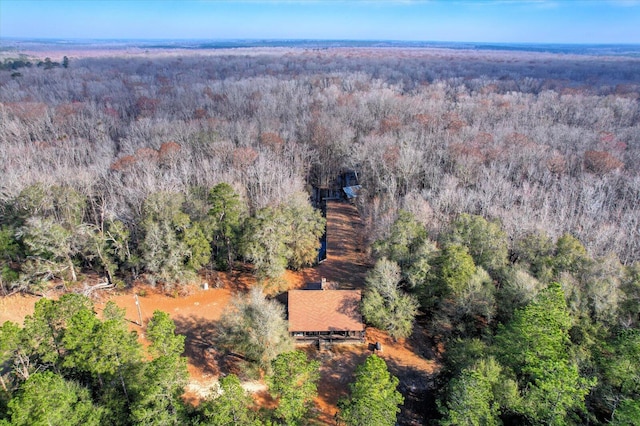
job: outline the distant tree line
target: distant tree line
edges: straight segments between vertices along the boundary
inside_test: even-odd
[[[12,70],[14,71],[24,67],[28,68],[34,66],[34,62],[31,61],[27,58],[22,56],[19,58],[5,58],[0,65],[0,70]],[[45,69],[50,69],[58,67],[68,68],[69,64],[69,58],[64,55],[62,63],[53,61],[48,57],[43,60],[35,62],[36,67],[42,67]],[[16,74],[12,72],[12,76],[16,76]]]

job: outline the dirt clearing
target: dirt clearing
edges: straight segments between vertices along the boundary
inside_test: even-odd
[[[17,294],[12,294],[14,295],[0,297],[0,325],[7,321],[11,321],[16,323],[22,325],[26,316],[33,315],[35,303],[41,298],[37,296]]]

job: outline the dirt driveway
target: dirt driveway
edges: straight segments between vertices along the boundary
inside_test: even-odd
[[[349,203],[330,200],[327,204],[327,259],[315,268],[309,268],[300,272],[304,282],[319,282],[322,277],[331,282],[337,283],[340,288],[363,288],[366,274],[370,266],[364,250],[363,224],[355,205]]]

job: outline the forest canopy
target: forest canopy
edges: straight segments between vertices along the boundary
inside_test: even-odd
[[[434,236],[462,212],[500,221],[509,239],[540,231],[555,239],[567,232],[580,240],[591,254],[599,256],[614,252],[625,265],[638,260],[640,241],[638,230],[638,86],[632,75],[638,60],[631,58],[587,57],[529,53],[507,52],[462,52],[432,49],[362,49],[347,57],[348,50],[287,50],[282,53],[249,50],[202,55],[171,54],[124,58],[84,58],[72,60],[67,68],[23,68],[19,79],[0,71],[0,127],[2,235],[9,235],[18,246],[2,252],[4,265],[17,251],[46,254],[46,234],[61,240],[92,227],[104,232],[113,225],[129,235],[129,267],[175,278],[175,265],[158,265],[152,258],[153,238],[169,238],[147,207],[156,194],[183,194],[181,209],[190,219],[174,238],[182,258],[173,260],[197,268],[208,253],[198,241],[203,226],[205,191],[226,182],[236,194],[240,211],[252,217],[263,209],[290,203],[307,187],[329,185],[342,170],[357,170],[364,188],[359,204],[371,242],[387,232],[400,207],[414,212]],[[62,245],[51,260],[59,266],[69,259],[78,264],[81,248]],[[218,262],[231,250],[233,225],[225,224],[226,236],[216,235]],[[74,211],[56,213],[56,204],[75,196]],[[304,259],[290,258],[285,262],[295,268]],[[101,254],[93,254],[94,263],[110,261]],[[42,265],[33,264],[34,273],[43,274]]]
[[[367,278],[362,309],[366,321],[400,339],[412,335],[418,317],[444,362],[433,386],[433,421],[442,424],[632,424],[639,400],[640,248],[640,89],[637,58],[513,52],[482,52],[439,49],[242,49],[213,52],[152,52],[128,57],[72,58],[61,66],[21,66],[19,74],[0,69],[0,286],[3,294],[20,291],[41,293],[52,283],[77,283],[84,274],[97,273],[109,287],[125,287],[138,278],[169,290],[190,281],[203,269],[232,269],[241,262],[251,264],[259,281],[277,284],[286,269],[300,269],[314,264],[326,221],[310,201],[313,188],[333,187],[341,174],[354,170],[362,187],[355,202],[363,220],[367,254],[375,265]],[[121,313],[113,305],[98,320],[89,299],[73,295],[56,302],[43,298],[23,328],[6,322],[0,332],[4,419],[20,424],[23,414],[42,401],[42,388],[60,397],[54,415],[89,425],[107,417],[117,424],[144,423],[156,418],[218,424],[233,415],[252,425],[257,421],[235,376],[219,385],[236,398],[210,398],[199,412],[189,412],[179,397],[185,383],[183,343],[166,316],[158,312],[149,326],[152,345],[146,354],[125,327]],[[283,402],[273,421],[300,422],[316,389],[317,365],[291,350],[282,309],[256,292],[235,298],[232,310],[222,321],[220,344],[275,374],[270,392]],[[371,370],[385,379],[379,424],[394,424],[402,396],[396,393],[397,380],[377,358],[370,358],[360,370],[339,415],[348,424],[363,423],[372,396],[357,387],[371,379],[362,372]],[[261,345],[237,332],[248,325],[268,325],[269,345]],[[298,387],[287,388],[281,372],[302,376]],[[251,316],[258,306],[264,316]]]

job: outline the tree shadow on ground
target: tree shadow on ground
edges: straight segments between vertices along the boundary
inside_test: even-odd
[[[439,418],[436,402],[436,388],[435,381],[438,371],[426,372],[413,366],[401,364],[392,358],[386,360],[390,372],[400,379],[399,389],[405,400],[398,418],[398,423],[402,425],[417,425],[428,424],[430,419],[435,419]],[[432,338],[427,330],[425,318],[417,318],[411,335],[406,341],[405,345],[414,353],[427,360],[437,361],[439,356]]]
[[[316,344],[305,346],[299,346],[298,349],[304,350],[310,359],[320,360],[320,379],[318,385],[318,398],[316,399],[318,412],[318,421],[322,424],[335,424],[336,405],[339,399],[347,395],[349,383],[353,381],[355,368],[362,363],[368,354],[365,345],[336,344],[327,349],[325,345],[321,351]]]
[[[371,327],[367,328],[368,348],[370,353],[375,353],[385,359],[389,371],[400,380],[398,389],[405,399],[398,417],[398,424],[405,425],[416,425],[427,424],[429,420],[439,418],[436,405],[435,382],[438,372],[437,361],[439,357],[423,318],[419,318],[414,325],[412,334],[406,339],[393,340],[387,333]],[[381,343],[381,351],[375,351],[377,342]]]
[[[393,358],[383,356],[384,352],[380,353],[375,351],[375,344],[355,345],[346,344],[342,345],[333,345],[331,349],[319,351],[314,344],[304,348],[310,358],[321,361],[321,377],[318,387],[318,397],[322,402],[318,420],[324,424],[335,424],[336,405],[340,398],[347,396],[349,392],[349,384],[355,380],[354,373],[358,365],[364,363],[365,359],[372,354],[376,353],[384,358],[390,372],[400,380],[398,391],[404,396],[404,403],[398,416],[398,425],[418,425],[427,424],[427,419],[438,418],[434,383],[435,373],[428,373],[415,367],[402,364]]]
[[[185,350],[183,355],[189,358],[192,365],[206,374],[216,375],[239,374],[239,365],[241,361],[238,357],[231,356],[223,349],[217,347],[217,330],[219,326],[219,321],[210,320],[194,315],[181,316],[175,317],[174,321],[176,325],[176,333],[180,334],[185,336]]]
[[[401,407],[401,411],[398,417],[398,424],[403,425],[418,425],[427,424],[428,419],[433,419],[438,417],[436,402],[435,387],[435,374],[429,374],[414,367],[399,364],[393,359],[386,359],[386,361],[389,371],[400,380],[398,391],[404,396],[404,403]]]
[[[429,331],[426,317],[420,315],[416,320],[411,334],[407,340],[411,346],[411,350],[422,357],[429,360],[439,360],[441,354],[437,350],[434,340]]]

